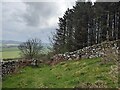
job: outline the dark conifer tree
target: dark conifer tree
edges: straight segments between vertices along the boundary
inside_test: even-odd
[[[58,29],[56,29],[56,33],[53,38],[54,43],[53,46],[55,51],[59,53],[64,53],[64,52],[77,50],[87,46],[89,46],[100,43],[106,40],[115,40],[120,39],[120,2],[96,2],[93,6],[91,2],[76,2],[76,5],[71,9],[67,9],[67,10],[61,19],[60,17],[58,25],[59,25]]]

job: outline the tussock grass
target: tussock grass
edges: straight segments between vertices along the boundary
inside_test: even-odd
[[[95,58],[91,59],[85,59],[77,61],[65,61],[58,64],[54,66],[51,66],[43,65],[40,67],[36,68],[30,67],[26,67],[23,69],[21,69],[20,73],[19,73],[15,75],[9,75],[3,78],[3,88],[48,88],[67,88],[82,87],[86,87],[86,85],[88,85],[92,87],[96,87],[96,85],[102,85],[99,87],[105,87],[103,86],[110,88],[114,88],[118,87],[118,78],[116,75],[116,73],[111,73],[115,70],[112,68],[116,67],[114,64],[110,63],[104,65],[103,63],[101,66],[101,59],[99,58]]]

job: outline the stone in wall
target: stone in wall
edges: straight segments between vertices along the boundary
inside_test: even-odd
[[[103,62],[106,63],[112,61],[116,63],[117,65],[119,61],[119,52],[120,54],[119,49],[119,44],[120,42],[118,41],[114,42],[113,40],[113,42],[109,43],[111,42],[107,43],[107,46],[103,46],[103,53],[104,53],[102,57]]]
[[[8,61],[4,61],[0,62],[2,63],[1,67],[2,66],[1,70],[2,68],[2,76],[8,75],[9,74],[18,72],[19,68],[25,67],[27,65],[31,65],[32,61],[33,60],[12,60]]]

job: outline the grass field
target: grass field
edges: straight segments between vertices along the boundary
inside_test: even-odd
[[[4,59],[13,58],[19,58],[20,57],[19,52],[21,51],[2,51],[4,52],[0,52],[2,55],[3,60]]]
[[[11,47],[9,48],[3,48],[1,52],[0,53],[1,57],[0,58],[6,59],[11,58],[19,58],[21,56],[19,54],[20,52],[17,47]]]
[[[8,48],[7,46],[6,48],[2,48],[2,51],[17,51],[20,50],[16,47],[10,47]]]
[[[20,52],[18,48],[16,47],[9,47],[11,48],[6,47],[8,48],[3,48],[1,52],[0,50],[0,58],[6,59],[11,58],[19,58],[20,56],[19,52],[20,54]],[[43,53],[45,53],[49,52],[49,50],[45,48],[43,49]]]
[[[100,58],[96,58],[92,59],[87,59],[76,61],[68,61],[62,62],[54,66],[41,65],[41,67],[26,67],[20,70],[19,74],[9,75],[3,78],[3,84],[2,82],[3,88],[48,88],[66,88],[81,87],[85,87],[86,84],[90,84],[90,85],[95,87],[96,85],[100,85],[101,88],[105,87],[112,88],[110,87],[114,88],[118,87],[118,82],[117,73],[116,75],[113,69],[112,71],[113,67],[117,67],[114,64],[110,63],[103,65],[105,64],[100,64]]]

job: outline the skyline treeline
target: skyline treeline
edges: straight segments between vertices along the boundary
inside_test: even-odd
[[[71,9],[68,8],[66,12],[64,14],[62,18],[59,18],[58,29],[57,27],[56,32],[53,36],[53,48],[56,54],[57,53],[61,53],[73,51],[89,46],[100,43],[107,40],[112,41],[110,40],[115,40],[120,39],[120,2],[95,2],[93,6],[91,2],[76,2],[76,5]]]

